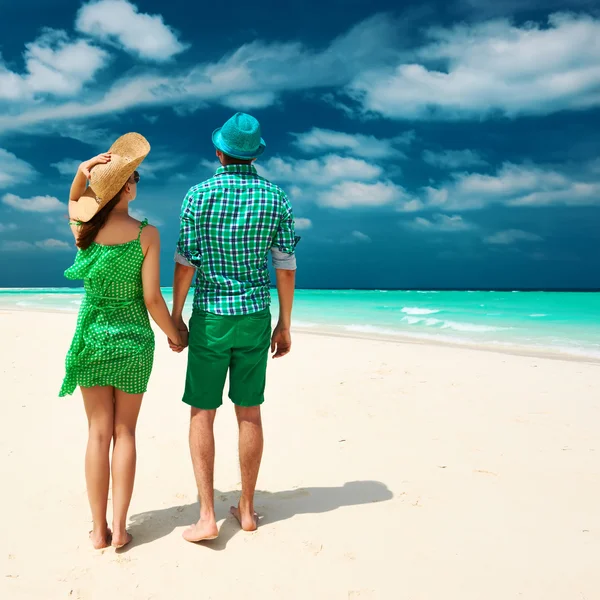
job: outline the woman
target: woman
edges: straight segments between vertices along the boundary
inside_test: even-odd
[[[101,549],[111,545],[119,549],[133,539],[126,529],[126,520],[133,489],[136,463],[135,428],[142,400],[152,368],[154,349],[154,338],[147,312],[175,346],[181,346],[180,333],[170,316],[159,286],[159,233],[147,221],[139,222],[129,215],[129,205],[136,197],[139,174],[135,170],[149,152],[149,143],[140,134],[127,134],[118,139],[108,153],[99,155],[81,164],[72,183],[69,206],[70,223],[79,249],[74,264],[64,273],[68,279],[84,279],[85,295],[79,314],[76,331],[66,359],[66,374],[59,396],[70,394],[80,385],[88,420],[89,434],[85,463],[87,490],[93,518],[93,529],[89,535],[95,549]],[[111,533],[106,519],[110,473],[110,442],[113,441],[112,476],[113,522]]]

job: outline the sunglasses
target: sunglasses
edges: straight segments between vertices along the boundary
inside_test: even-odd
[[[138,172],[136,170],[133,174],[133,181],[137,184],[140,180],[140,176]]]

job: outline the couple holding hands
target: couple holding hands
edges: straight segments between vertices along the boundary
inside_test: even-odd
[[[199,521],[184,531],[184,538],[193,543],[218,537],[214,508],[213,476],[215,451],[213,426],[217,408],[221,405],[225,381],[229,372],[229,396],[235,406],[239,429],[239,447],[242,487],[239,505],[230,509],[245,531],[257,529],[253,500],[263,449],[262,412],[269,350],[274,358],[286,355],[291,349],[290,329],[296,267],[295,248],[299,239],[295,234],[292,208],[283,190],[258,175],[253,163],[266,149],[257,119],[239,112],[211,135],[221,165],[213,177],[189,189],[181,207],[179,240],[176,249],[172,312],[168,310],[160,288],[160,242],[158,230],[144,221],[140,222],[129,215],[129,205],[136,197],[140,177],[137,169],[151,149],[145,137],[133,132],[118,138],[109,151],[81,164],[70,188],[69,221],[78,249],[74,263],[65,273],[66,278],[84,281],[85,294],[78,317],[76,330],[66,358],[66,373],[59,396],[70,395],[79,385],[90,427],[85,462],[86,481],[93,522],[90,538],[95,548],[122,547],[133,539],[126,529],[127,514],[133,491],[136,461],[135,428],[153,365],[154,337],[148,314],[167,337],[172,350],[179,352],[188,347],[188,361],[183,401],[191,406],[190,448],[200,503]],[[271,331],[269,253],[275,267],[280,319]],[[195,276],[195,290],[189,330],[183,319],[184,304]],[[111,474],[113,511],[112,528],[107,527],[107,506]]]

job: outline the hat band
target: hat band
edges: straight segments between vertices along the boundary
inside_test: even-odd
[[[246,158],[248,159],[255,158],[262,153],[263,145],[262,140],[254,150],[250,151],[246,151],[233,148],[224,139],[220,130],[215,134],[215,146],[224,153],[235,158]]]

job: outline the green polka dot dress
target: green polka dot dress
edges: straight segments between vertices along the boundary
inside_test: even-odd
[[[141,231],[148,224],[145,220],[141,225],[137,239],[123,244],[108,246],[94,243],[87,249],[78,251],[74,264],[65,271],[65,276],[72,280],[84,279],[85,294],[79,313],[75,334],[66,358],[66,373],[59,396],[71,395],[77,387],[112,386],[127,393],[138,394],[146,391],[152,368],[154,352],[154,336],[144,302],[141,270],[144,257],[140,242]]]

